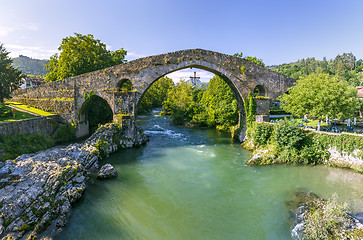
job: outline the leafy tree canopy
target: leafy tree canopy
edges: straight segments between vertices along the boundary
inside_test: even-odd
[[[20,82],[22,75],[20,71],[16,69],[12,66],[12,59],[8,56],[9,54],[4,47],[2,43],[0,43],[0,103],[3,103],[4,99],[5,98],[9,98],[11,90],[14,90],[18,88],[20,84]]]
[[[173,121],[178,124],[182,124],[191,120],[194,110],[195,104],[193,94],[193,88],[192,84],[186,82],[183,80],[176,84],[176,86],[172,88],[168,91],[167,98],[163,103],[163,109],[164,113],[172,115]]]
[[[288,89],[288,93],[282,95],[277,99],[281,101],[281,104],[282,109],[295,115],[300,116],[306,114],[321,118],[325,116],[342,119],[346,119],[352,116],[358,103],[357,90],[349,85],[346,81],[339,80],[338,76],[330,76],[327,74],[321,73],[323,74],[312,74],[306,77],[298,79],[294,86]]]
[[[163,102],[166,100],[167,96],[169,90],[174,87],[174,83],[173,83],[172,79],[171,79],[167,77],[162,77],[152,84],[151,86],[146,92],[142,98],[139,104],[139,108],[138,113],[142,113],[150,111],[154,108],[161,107]]]
[[[219,130],[224,131],[229,131],[231,127],[238,124],[239,116],[239,110],[237,102],[232,91],[226,82],[221,78],[215,75],[210,81],[206,90],[194,88],[192,84],[182,81],[176,84],[176,85],[169,89],[166,100],[163,103],[164,114],[170,114],[174,121],[179,124],[189,123],[201,127],[215,127]]]
[[[115,51],[110,51],[106,49],[106,45],[99,40],[94,38],[92,34],[84,35],[76,33],[72,36],[64,38],[59,48],[60,54],[54,54],[46,65],[46,69],[50,72],[45,76],[45,81],[55,81],[97,70],[124,63],[127,52],[123,49]]]
[[[223,79],[218,76],[214,76],[210,81],[207,90],[203,94],[201,99],[201,103],[204,107],[204,111],[201,113],[206,115],[205,119],[208,126],[212,127],[216,126],[219,130],[227,130],[238,123],[239,115],[237,101],[232,91],[228,85]]]
[[[328,60],[324,57],[322,61],[314,59],[314,57],[305,59],[298,60],[297,62],[287,64],[275,65],[268,67],[272,70],[290,77],[297,79],[300,77],[304,77],[316,73],[326,73],[333,76],[334,75],[338,76],[340,79],[345,80],[352,86],[363,86],[363,59],[356,60],[356,57],[351,53],[344,53],[336,56],[335,59]]]

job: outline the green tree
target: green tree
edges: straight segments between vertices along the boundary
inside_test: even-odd
[[[305,114],[317,117],[321,119],[325,116],[342,119],[345,119],[351,117],[356,109],[356,105],[358,104],[357,91],[354,87],[350,87],[346,81],[339,80],[338,76],[330,76],[327,74],[312,74],[304,78],[301,78],[296,82],[294,86],[288,89],[288,93],[282,95],[277,99],[281,101],[282,109],[297,116],[301,116]]]
[[[333,69],[336,74],[341,74],[346,70],[353,70],[355,67],[356,57],[351,53],[344,53],[341,55],[337,55],[334,61]]]
[[[122,49],[115,51],[110,51],[106,49],[106,45],[99,40],[94,38],[92,34],[84,35],[76,33],[72,36],[64,38],[59,48],[60,54],[53,55],[45,66],[48,71],[51,71],[45,76],[45,81],[55,81],[97,70],[123,63],[125,62],[126,51]]]
[[[318,73],[326,73],[330,75],[337,75],[341,79],[346,80],[352,86],[360,86],[363,82],[360,74],[363,68],[363,62],[361,59],[357,61],[355,56],[351,53],[344,53],[336,56],[335,60],[326,60],[325,56],[322,61],[316,60],[314,57],[300,60],[294,63],[285,64],[270,66],[269,68],[277,72],[296,79],[307,76],[311,74]]]
[[[2,43],[0,43],[0,97],[0,103],[4,103],[4,98],[9,98],[10,96],[11,91],[16,89],[19,87],[21,78],[22,76],[21,72],[12,66],[12,59],[8,56],[9,54],[4,47]]]
[[[185,122],[189,122],[192,118],[194,110],[195,104],[193,100],[194,95],[193,94],[193,86],[189,83],[182,80],[176,84],[176,86],[170,89],[167,95],[167,99],[163,103],[163,112],[172,116],[174,122],[178,124],[184,124]]]
[[[150,88],[146,91],[140,102],[138,106],[139,110],[138,108],[139,113],[144,113],[150,111],[154,108],[159,107],[161,107],[163,102],[166,100],[169,90],[174,87],[174,83],[173,83],[172,79],[171,79],[167,77],[162,77],[153,83]]]
[[[223,79],[218,76],[214,76],[210,81],[207,90],[203,94],[201,99],[201,103],[204,107],[205,111],[200,111],[199,114],[206,115],[203,119],[207,121],[206,124],[210,127],[215,127],[219,130],[227,131],[230,127],[238,124],[238,120],[239,116],[238,107],[237,101],[232,91],[228,85]]]

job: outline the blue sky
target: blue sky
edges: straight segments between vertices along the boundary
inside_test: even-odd
[[[352,52],[358,59],[363,58],[363,0],[288,0],[278,1],[256,0],[252,1],[236,0],[210,1],[186,0],[182,1],[164,0],[101,0],[51,0],[12,0],[10,1],[1,1],[0,28],[0,39],[13,58],[20,54],[35,58],[47,59],[56,52],[64,37],[73,35],[73,33],[92,34],[106,44],[112,50],[123,48],[128,51],[128,60],[151,55],[192,48],[200,48],[230,54],[238,52],[263,59],[267,65],[286,63],[309,57],[330,59],[343,52]]]

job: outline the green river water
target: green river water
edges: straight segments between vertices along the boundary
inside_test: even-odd
[[[214,130],[196,129],[172,125],[169,118],[150,115],[140,117],[138,125],[150,136],[150,142],[141,148],[124,150],[101,162],[101,164],[110,163],[115,167],[119,175],[116,179],[96,180],[89,185],[84,197],[74,206],[67,227],[55,238],[60,240],[67,239],[128,239],[176,240],[235,239],[291,239],[290,218],[287,204],[295,190],[311,191],[324,198],[329,198],[334,193],[338,194],[339,200],[348,202],[354,212],[363,212],[363,175],[357,174],[351,171],[323,166],[300,166],[284,165],[252,167],[245,164],[251,154],[236,143],[231,143],[229,136],[219,133]]]

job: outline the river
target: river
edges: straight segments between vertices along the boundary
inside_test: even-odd
[[[291,239],[288,204],[292,194],[297,190],[311,191],[326,199],[337,193],[340,200],[350,203],[352,211],[363,212],[363,176],[347,170],[322,166],[305,166],[283,165],[250,167],[246,165],[250,152],[242,148],[239,144],[231,142],[229,136],[210,129],[197,129],[172,125],[168,117],[158,116],[155,114],[139,117],[138,124],[150,138],[148,144],[140,148],[123,150],[102,161],[101,164],[112,163],[120,175],[116,179],[96,180],[90,184],[84,196],[74,207],[67,226],[55,239],[61,240],[70,239],[100,239],[104,240],[117,239],[144,239],[159,240],[163,239],[174,240],[249,239],[253,240],[264,239]]]

